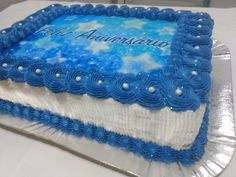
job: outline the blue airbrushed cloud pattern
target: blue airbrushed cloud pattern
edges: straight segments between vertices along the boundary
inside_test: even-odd
[[[145,71],[148,72],[154,69],[158,69],[164,67],[170,54],[170,48],[172,39],[176,31],[177,26],[176,22],[170,22],[159,20],[152,21],[147,19],[141,19],[133,18],[99,16],[91,15],[65,15],[56,19],[50,24],[43,27],[36,32],[20,42],[15,47],[11,48],[9,52],[20,57],[24,56],[29,58],[40,59],[52,63],[62,63],[69,67],[79,66],[85,69],[98,68],[111,73],[119,72],[124,73],[137,73],[141,71]],[[136,40],[148,39],[153,40],[152,44],[157,40],[156,46],[143,43],[137,44],[132,44],[128,41],[122,43],[122,40],[108,41],[102,41],[107,37],[115,37],[113,36],[130,39],[134,38],[133,42]],[[88,34],[93,34],[89,37],[96,36],[104,37],[102,40],[88,39]],[[168,43],[168,45],[163,47],[157,46],[163,41]],[[82,34],[87,34],[83,36],[77,37]]]

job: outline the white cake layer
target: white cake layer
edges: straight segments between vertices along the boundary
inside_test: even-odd
[[[80,96],[67,93],[56,94],[45,88],[33,87],[23,83],[16,83],[9,80],[5,81],[0,81],[0,99],[2,99],[25,105],[29,105],[37,109],[47,110],[53,113],[68,117],[72,119],[77,119],[81,120],[85,123],[91,123],[97,126],[103,127],[107,130],[117,132],[124,135],[140,138],[146,141],[151,141],[161,145],[169,145],[177,150],[189,148],[195,139],[199,131],[205,111],[206,105],[202,104],[197,111],[191,111],[177,112],[171,111],[168,107],[158,110],[150,110],[136,104],[129,105],[127,104],[122,104],[112,99],[97,99],[87,95]]]

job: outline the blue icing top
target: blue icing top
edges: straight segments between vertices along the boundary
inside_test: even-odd
[[[150,109],[158,109],[167,106],[175,111],[196,110],[200,104],[208,102],[208,93],[210,88],[211,54],[211,36],[213,25],[213,21],[207,13],[193,13],[189,11],[175,11],[171,9],[159,9],[154,7],[148,8],[122,6],[118,7],[114,5],[106,7],[102,5],[95,5],[87,4],[83,6],[75,5],[68,7],[57,4],[49,6],[14,24],[9,28],[0,31],[0,80],[11,79],[16,82],[25,82],[32,86],[40,87],[44,86],[56,93],[67,92],[74,94],[88,94],[96,98],[105,99],[110,97],[124,104],[131,104],[136,103]]]
[[[114,16],[114,17],[89,15],[63,15],[55,20],[51,23],[42,27],[36,32],[20,42],[20,43],[8,51],[16,56],[22,56],[31,57],[33,52],[35,59],[39,58],[49,63],[63,63],[68,67],[78,66],[87,69],[96,67],[107,72],[136,73],[143,71],[148,72],[154,69],[159,69],[165,66],[170,55],[170,47],[172,39],[176,31],[177,26],[176,22],[168,22],[160,20],[152,21],[148,19],[127,18]]]

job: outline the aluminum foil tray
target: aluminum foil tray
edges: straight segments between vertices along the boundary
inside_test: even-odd
[[[210,97],[211,101],[209,122],[208,141],[203,158],[191,166],[186,167],[178,163],[167,164],[159,162],[150,162],[133,154],[105,144],[100,144],[94,141],[88,140],[84,138],[78,138],[71,135],[67,135],[43,125],[37,123],[6,116],[0,116],[0,127],[33,138],[60,148],[109,168],[122,172],[130,176],[151,177],[212,177],[216,176],[223,171],[230,161],[233,155],[235,144],[234,119],[233,114],[233,95],[231,73],[231,60],[230,53],[226,46],[217,40],[213,40],[213,57],[212,61],[213,65],[212,80],[213,80],[211,93]]]

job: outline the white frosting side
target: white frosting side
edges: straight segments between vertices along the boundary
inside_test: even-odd
[[[56,94],[45,88],[41,88],[33,87],[23,83],[16,83],[8,80],[6,81],[0,81],[0,99],[2,99],[25,105],[29,105],[37,109],[47,110],[54,113],[74,119],[79,119],[86,123],[92,123],[98,126],[102,126],[107,130],[117,132],[121,134],[139,138],[147,141],[151,141],[161,145],[169,145],[177,150],[189,148],[195,139],[199,131],[205,111],[206,105],[202,104],[196,112],[191,111],[177,112],[171,111],[168,107],[158,110],[150,110],[136,104],[129,105],[127,104],[122,104],[112,99],[99,99],[93,98],[87,95],[80,96],[67,93]]]

